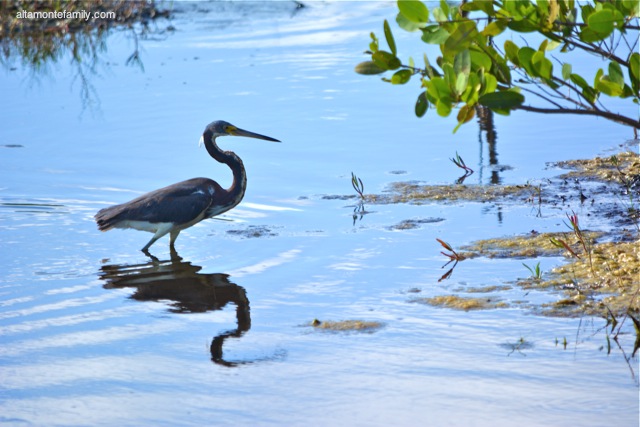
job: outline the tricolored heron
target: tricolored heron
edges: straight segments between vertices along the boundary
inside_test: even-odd
[[[233,174],[233,183],[229,189],[223,189],[216,181],[206,178],[195,178],[184,181],[150,192],[128,202],[100,210],[95,216],[99,230],[106,231],[115,228],[131,228],[154,233],[153,237],[141,250],[146,253],[152,244],[165,235],[170,233],[170,247],[174,248],[175,241],[181,231],[205,219],[214,217],[231,209],[240,203],[245,193],[247,180],[242,160],[234,152],[221,150],[216,143],[216,137],[231,135],[248,137],[278,142],[279,140],[238,128],[225,121],[214,121],[207,126],[201,138],[208,152],[215,160],[228,166]]]

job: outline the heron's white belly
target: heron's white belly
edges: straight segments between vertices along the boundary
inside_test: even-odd
[[[152,233],[156,233],[159,231],[163,231],[167,232],[173,228],[174,224],[170,222],[153,223],[145,221],[129,220],[125,220],[117,224],[116,228],[132,228],[137,230],[150,232]]]

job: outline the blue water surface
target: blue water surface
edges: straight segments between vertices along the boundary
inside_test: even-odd
[[[545,272],[564,261],[559,258],[536,260],[471,259],[458,266],[449,280],[440,281],[445,260],[435,239],[442,238],[458,247],[478,239],[564,229],[564,211],[545,211],[541,218],[529,202],[365,206],[370,213],[355,218],[351,172],[363,179],[366,194],[380,194],[395,180],[451,185],[461,173],[449,160],[457,151],[476,172],[465,184],[488,184],[496,169],[503,184],[524,184],[560,174],[547,162],[604,155],[633,137],[629,129],[600,119],[520,113],[496,117],[498,163],[493,166],[474,122],[452,134],[456,118],[440,119],[431,111],[421,120],[413,112],[419,82],[396,87],[354,72],[373,31],[382,38],[382,20],[395,20],[396,5],[388,2],[310,2],[300,9],[295,2],[175,2],[172,20],[151,22],[149,32],[115,29],[108,35],[93,67],[79,68],[68,53],[38,72],[19,60],[1,69],[0,194],[0,421],[8,425],[82,425],[495,426],[636,425],[638,418],[637,360],[615,348],[608,354],[603,318],[551,318],[534,315],[526,306],[556,300],[563,295],[511,288],[498,294],[503,303],[520,302],[512,308],[464,312],[422,305],[414,299],[503,284],[528,275],[521,262],[540,263]],[[183,179],[206,175],[229,187],[230,170],[214,161],[196,144],[207,123],[223,119],[243,128],[280,139],[282,143],[228,137],[219,139],[220,147],[238,152],[247,168],[248,186],[244,202],[220,220],[207,220],[181,233],[176,245],[180,258],[171,258],[166,237],[153,246],[154,261],[139,251],[151,235],[135,231],[98,232],[92,216],[98,210]],[[310,328],[313,319],[380,321],[382,328],[367,332],[331,333]],[[416,35],[403,32],[393,24],[400,56],[419,58],[425,48]],[[425,220],[415,229],[393,227],[408,219]],[[621,341],[630,351],[634,337],[631,328]],[[137,44],[141,63],[126,63]],[[514,348],[522,338],[528,346]]]

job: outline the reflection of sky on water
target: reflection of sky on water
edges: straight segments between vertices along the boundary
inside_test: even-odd
[[[202,41],[193,43],[190,47],[209,49],[241,49],[272,48],[295,47],[307,47],[319,45],[324,46],[334,44],[340,44],[362,36],[362,32],[350,31],[326,31],[321,33],[311,34],[304,34],[288,36],[278,36],[271,39],[249,40],[244,41],[240,40],[236,41],[227,39],[219,41]]]
[[[231,270],[229,274],[234,277],[242,277],[248,275],[264,273],[268,269],[292,262],[295,262],[297,256],[300,252],[300,250],[293,249],[279,254],[273,258],[263,260],[253,265],[248,265],[236,270]]]

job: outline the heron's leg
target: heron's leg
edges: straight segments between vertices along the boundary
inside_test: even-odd
[[[147,253],[150,246],[158,240],[161,236],[154,235],[151,239],[141,250],[143,252]]]
[[[148,256],[151,260],[153,264],[154,265],[158,265],[160,262],[160,260],[149,252],[150,251],[143,251],[144,254]]]
[[[173,248],[174,248],[175,241],[177,238],[180,232],[180,230],[174,230],[170,232],[170,247]]]
[[[170,246],[170,253],[171,261],[175,263],[178,263],[182,261],[182,257],[180,257],[176,250],[174,246]]]
[[[167,229],[159,229],[150,240],[142,249],[143,252],[147,252],[151,245],[152,245],[159,239],[171,231]],[[172,235],[173,237],[173,232]]]

